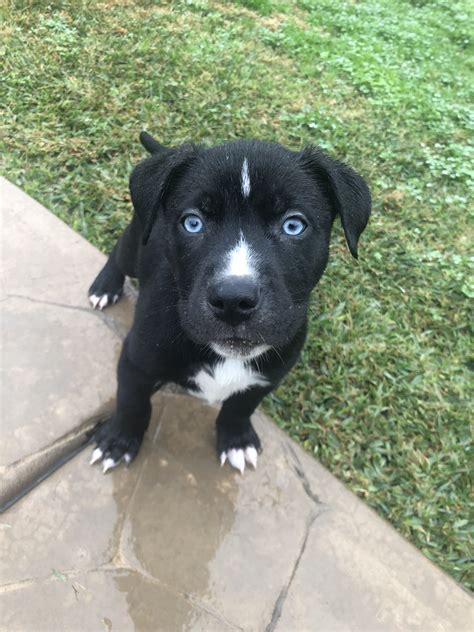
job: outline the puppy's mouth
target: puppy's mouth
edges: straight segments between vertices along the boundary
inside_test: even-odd
[[[245,339],[235,337],[215,342],[210,345],[212,349],[216,354],[225,358],[231,358],[245,360],[250,360],[263,354],[269,350],[270,346]]]

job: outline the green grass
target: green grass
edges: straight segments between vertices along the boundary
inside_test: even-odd
[[[469,516],[471,430],[468,417],[474,362],[469,336],[469,299],[473,298],[472,217],[467,203],[472,190],[472,155],[467,141],[472,130],[472,14],[467,0],[357,1],[329,0],[216,2],[203,0],[165,2],[105,0],[101,2],[11,2],[3,14],[1,47],[4,58],[1,129],[3,173],[103,250],[108,250],[131,216],[126,182],[132,164],[144,155],[136,140],[139,129],[149,128],[162,142],[176,144],[189,139],[212,143],[231,138],[252,137],[279,141],[295,148],[314,142],[351,164],[369,179],[374,197],[374,216],[362,240],[358,264],[346,252],[340,228],[335,231],[329,268],[313,297],[309,338],[300,363],[264,406],[284,429],[434,561],[468,587],[474,584]]]

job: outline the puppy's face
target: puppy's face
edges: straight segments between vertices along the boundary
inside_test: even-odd
[[[179,159],[174,155],[174,165],[169,175],[154,230],[161,236],[160,242],[173,269],[179,296],[178,308],[182,327],[189,338],[202,345],[208,345],[222,356],[254,357],[271,347],[279,348],[290,342],[305,322],[310,292],[322,275],[327,263],[332,222],[338,210],[331,178],[324,168],[315,166],[315,158],[327,159],[317,152],[294,153],[278,145],[254,142],[237,142],[210,149],[190,149]]]

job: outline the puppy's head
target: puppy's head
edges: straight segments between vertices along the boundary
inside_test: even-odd
[[[198,344],[209,345],[219,354],[225,356],[255,357],[270,347],[281,347],[290,342],[304,324],[311,290],[321,277],[327,264],[331,226],[336,215],[340,216],[350,251],[356,258],[358,241],[370,215],[370,193],[363,179],[348,166],[330,158],[316,147],[294,152],[276,144],[253,141],[239,141],[208,149],[191,145],[173,149],[164,148],[146,133],[141,134],[142,143],[153,155],[138,165],[132,173],[130,185],[134,206],[143,226],[145,243],[152,237],[146,247],[163,249],[171,265],[179,297],[178,309],[182,327],[188,336]]]

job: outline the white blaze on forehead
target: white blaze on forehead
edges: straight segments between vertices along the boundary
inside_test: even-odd
[[[256,276],[255,264],[255,256],[241,234],[239,241],[236,245],[227,255],[227,264],[224,270],[224,276]]]
[[[246,198],[250,195],[250,180],[247,157],[243,162],[241,174],[241,189],[243,197]]]

